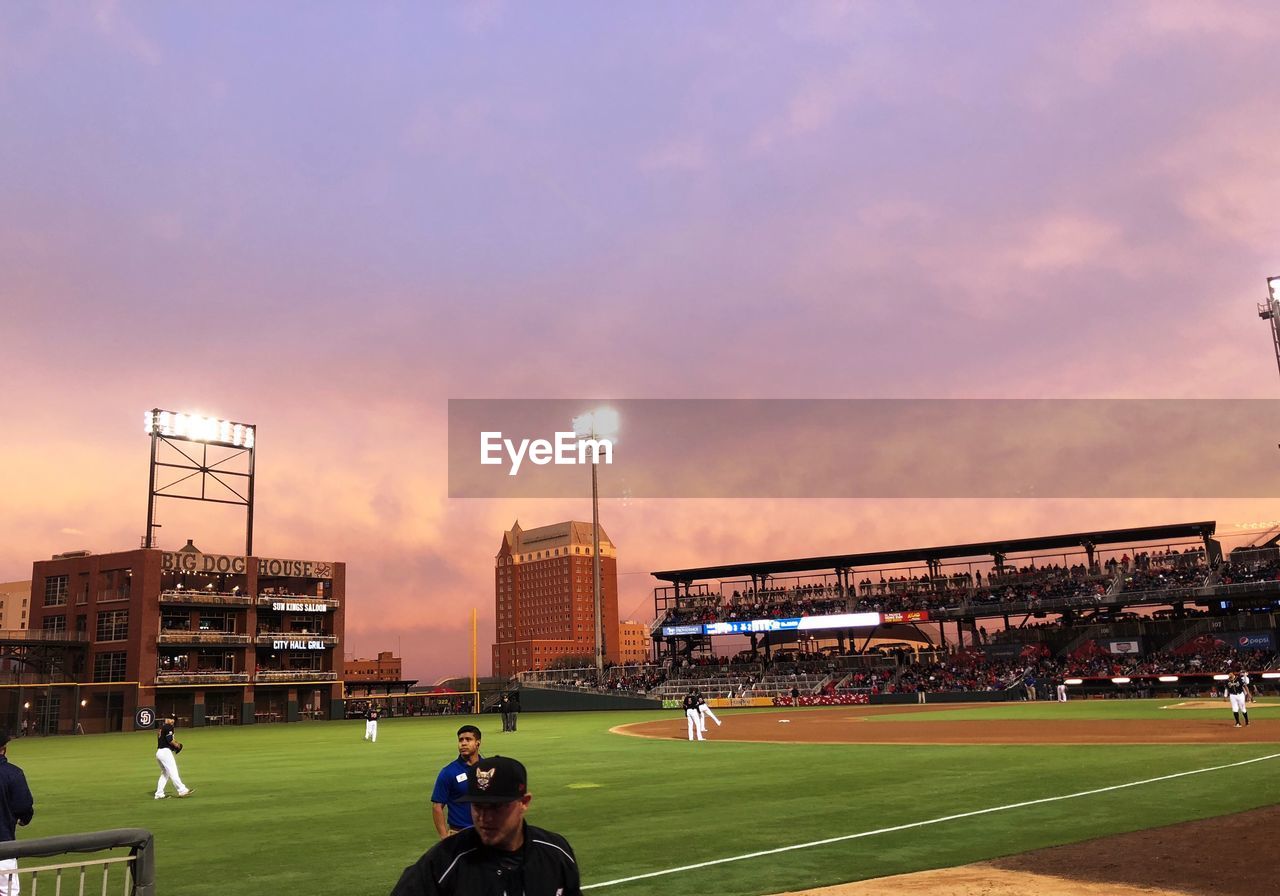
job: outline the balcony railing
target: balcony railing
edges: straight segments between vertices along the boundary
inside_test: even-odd
[[[256,644],[261,647],[274,647],[277,641],[297,642],[310,644],[319,643],[326,648],[338,645],[338,636],[314,633],[296,632],[259,632],[256,637]],[[295,648],[296,649],[315,649],[309,647]]]
[[[247,645],[252,643],[252,638],[249,634],[228,632],[180,630],[168,629],[160,632],[157,638],[157,644],[218,644]]]
[[[249,683],[251,676],[246,672],[195,672],[185,671],[179,672],[170,671],[156,673],[156,684],[226,684]]]
[[[331,681],[335,681],[339,678],[336,671],[279,670],[259,670],[255,676],[255,681],[260,683],[275,682]]]
[[[0,630],[0,642],[17,641],[66,642],[82,643],[88,642],[89,638],[87,632],[58,631],[34,629],[30,630]]]
[[[219,605],[242,606],[249,606],[253,605],[253,599],[250,595],[239,593],[216,592],[196,589],[169,589],[161,592],[159,599],[160,604]]]
[[[305,612],[326,612],[337,609],[340,604],[337,599],[329,598],[321,598],[314,595],[296,594],[258,594],[257,603],[259,607],[271,609],[274,604],[285,604],[279,611],[292,613]]]

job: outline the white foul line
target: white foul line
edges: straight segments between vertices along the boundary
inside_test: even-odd
[[[1279,753],[1222,765],[1180,772],[1107,787],[976,810],[937,818],[797,844],[673,868],[582,886],[582,890],[612,886],[629,882],[739,861],[900,831],[1024,807],[1089,796],[1210,772],[1228,769],[1280,758]]]

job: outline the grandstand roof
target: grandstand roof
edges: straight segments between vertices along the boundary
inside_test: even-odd
[[[820,571],[841,568],[855,569],[924,561],[983,557],[1068,548],[1167,541],[1192,537],[1209,538],[1216,531],[1216,521],[1201,521],[1157,526],[1096,531],[945,546],[755,562],[653,572],[654,577],[663,581],[687,583],[707,579],[722,579],[743,576]]]

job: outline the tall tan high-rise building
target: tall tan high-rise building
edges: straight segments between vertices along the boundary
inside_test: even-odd
[[[496,641],[492,650],[493,675],[505,678],[521,671],[545,669],[554,661],[565,657],[582,658],[586,666],[595,663],[595,628],[593,587],[592,524],[572,520],[524,531],[517,522],[505,534],[495,559],[495,601]],[[605,634],[604,654],[608,662],[619,662],[616,550],[601,528],[600,543],[602,627]]]
[[[26,630],[28,626],[28,604],[31,592],[31,580],[27,580],[5,583],[0,583],[0,630]]]
[[[636,664],[645,663],[650,660],[652,647],[648,626],[643,623],[628,620],[620,622],[618,627],[620,650],[620,661],[624,664]]]

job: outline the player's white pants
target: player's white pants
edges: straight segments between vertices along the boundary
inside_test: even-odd
[[[19,896],[20,888],[20,882],[17,872],[18,864],[16,859],[0,860],[0,896]],[[10,871],[14,873],[4,873]]]
[[[180,778],[175,755],[170,748],[161,748],[156,751],[156,758],[161,770],[155,794],[156,798],[163,798],[165,794],[166,784],[171,781],[180,795],[184,795],[189,791]]]
[[[364,739],[376,742],[378,721],[367,720]]]
[[[692,741],[695,740],[695,734],[697,740],[705,740],[701,723],[700,714],[697,709],[687,709],[686,711],[688,734],[688,740]]]
[[[1229,696],[1231,707],[1233,713],[1247,713],[1246,702],[1246,695],[1243,693],[1239,694],[1230,694]]]
[[[1067,689],[1065,684],[1059,684],[1056,688],[1058,702],[1067,702]]]
[[[705,704],[699,707],[701,725],[704,731],[706,730],[706,718],[708,717],[719,726],[722,723],[710,708],[710,707]]]

